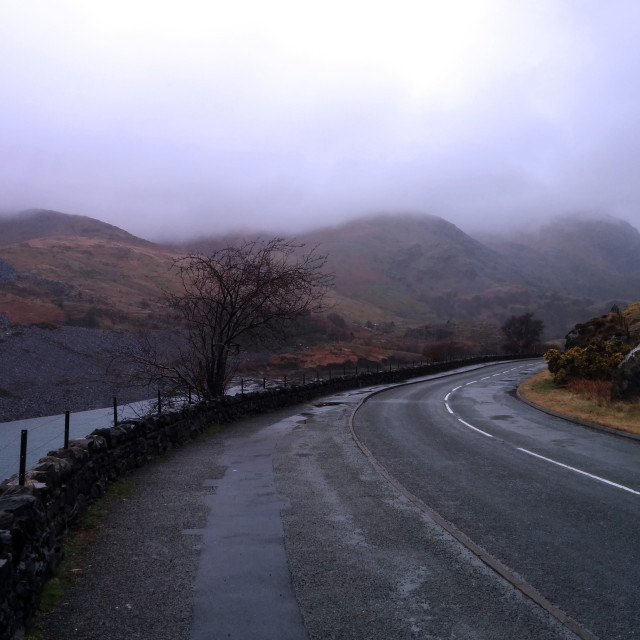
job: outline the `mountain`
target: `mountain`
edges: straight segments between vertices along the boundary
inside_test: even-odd
[[[308,246],[319,245],[321,251],[328,254],[328,268],[335,273],[334,310],[354,325],[382,324],[409,327],[445,323],[503,323],[508,317],[530,311],[545,322],[547,337],[563,337],[574,324],[607,312],[615,302],[621,309],[640,296],[640,233],[628,224],[614,219],[565,218],[551,222],[537,231],[492,237],[473,237],[440,217],[421,215],[383,215],[352,221],[335,227],[318,229],[297,237]],[[176,285],[169,268],[175,255],[194,250],[207,252],[239,238],[224,237],[201,238],[178,247],[163,247],[141,239],[115,227],[87,217],[37,210],[12,218],[0,218],[0,311],[16,322],[128,328],[161,324],[161,307],[156,300],[161,289]]]
[[[591,218],[568,216],[551,221],[538,230],[527,234],[521,233],[496,239],[486,239],[485,244],[501,254],[513,267],[535,275],[538,285],[556,290],[565,294],[605,300],[614,299],[635,300],[640,294],[640,232],[628,223],[614,218]]]
[[[161,287],[172,286],[169,270],[173,254],[168,250],[136,237],[119,228],[91,218],[43,210],[33,210],[8,218],[0,218],[0,312],[14,322],[81,325],[90,327],[103,326],[114,328],[152,325],[160,309],[156,301]]]
[[[405,319],[426,323],[476,321],[503,323],[508,317],[531,311],[544,321],[548,336],[563,336],[571,326],[583,319],[609,310],[615,302],[622,306],[637,297],[640,270],[634,266],[640,258],[640,234],[631,226],[616,220],[574,222],[560,220],[537,232],[485,241],[471,237],[449,222],[433,216],[393,215],[355,221],[330,229],[322,229],[302,236],[301,240],[313,245],[318,243],[329,254],[329,267],[335,271],[337,295],[349,301],[351,307],[358,301]]]

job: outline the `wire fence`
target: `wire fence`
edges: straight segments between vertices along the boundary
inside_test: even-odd
[[[204,400],[191,390],[179,395],[164,394],[160,388],[155,398],[140,402],[119,405],[117,397],[113,397],[113,407],[75,414],[65,411],[63,426],[61,416],[8,423],[3,424],[4,450],[10,441],[16,442],[17,430],[11,431],[10,424],[39,423],[33,430],[35,437],[32,449],[28,452],[29,429],[20,429],[20,443],[18,483],[24,485],[27,467],[38,459],[34,457],[54,448],[56,443],[61,443],[63,448],[68,448],[71,435],[84,438],[93,428],[104,427],[106,422],[115,427],[123,421],[180,410],[187,405]],[[436,367],[440,370],[480,360],[486,362],[502,358],[511,359],[524,356],[485,354],[484,356],[450,358],[436,362],[414,361],[388,359],[384,362],[360,361],[360,363],[346,362],[340,365],[335,364],[284,373],[279,376],[236,376],[227,389],[227,397],[262,392],[267,390],[292,388],[325,381],[363,377],[367,374],[377,374],[396,371],[403,372],[403,378],[411,377],[411,369],[420,370],[419,376],[432,367]],[[81,427],[73,424],[74,420],[84,420],[84,416],[92,413],[92,420],[88,422],[85,432],[79,435]],[[10,461],[0,457],[0,478],[3,473],[10,475]]]

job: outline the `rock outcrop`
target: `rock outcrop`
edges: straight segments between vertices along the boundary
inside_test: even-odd
[[[640,344],[628,353],[624,359],[617,368],[614,374],[612,382],[611,394],[612,400],[631,400],[640,397]]]

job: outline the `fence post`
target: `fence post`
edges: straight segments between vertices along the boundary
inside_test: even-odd
[[[26,430],[21,430],[21,444],[20,448],[19,469],[19,485],[23,487],[25,482],[26,466],[27,440],[28,431]]]
[[[157,401],[157,414],[160,415],[161,415],[162,411],[161,398],[161,392],[162,391],[158,390]]]
[[[114,426],[117,426],[117,399],[114,395],[113,400],[113,410],[114,422]]]
[[[263,389],[266,389],[266,378],[263,377]]]
[[[244,380],[245,379],[241,378],[241,395],[244,395]]]
[[[70,417],[70,413],[69,411],[65,411],[65,420],[64,443],[64,448],[67,449],[69,445],[69,431]]]

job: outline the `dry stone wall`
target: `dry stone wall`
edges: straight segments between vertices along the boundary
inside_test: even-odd
[[[463,361],[425,365],[413,368],[348,376],[232,397],[228,396],[205,403],[186,406],[180,411],[123,422],[112,427],[98,429],[86,438],[69,442],[69,447],[52,451],[27,472],[24,486],[19,485],[17,475],[0,484],[0,640],[10,640],[20,635],[36,609],[41,589],[62,557],[63,541],[69,525],[89,504],[101,496],[113,481],[154,458],[196,437],[211,425],[230,423],[243,417],[309,401],[317,397],[363,386],[392,383],[468,364],[492,361],[499,357],[484,357]]]

